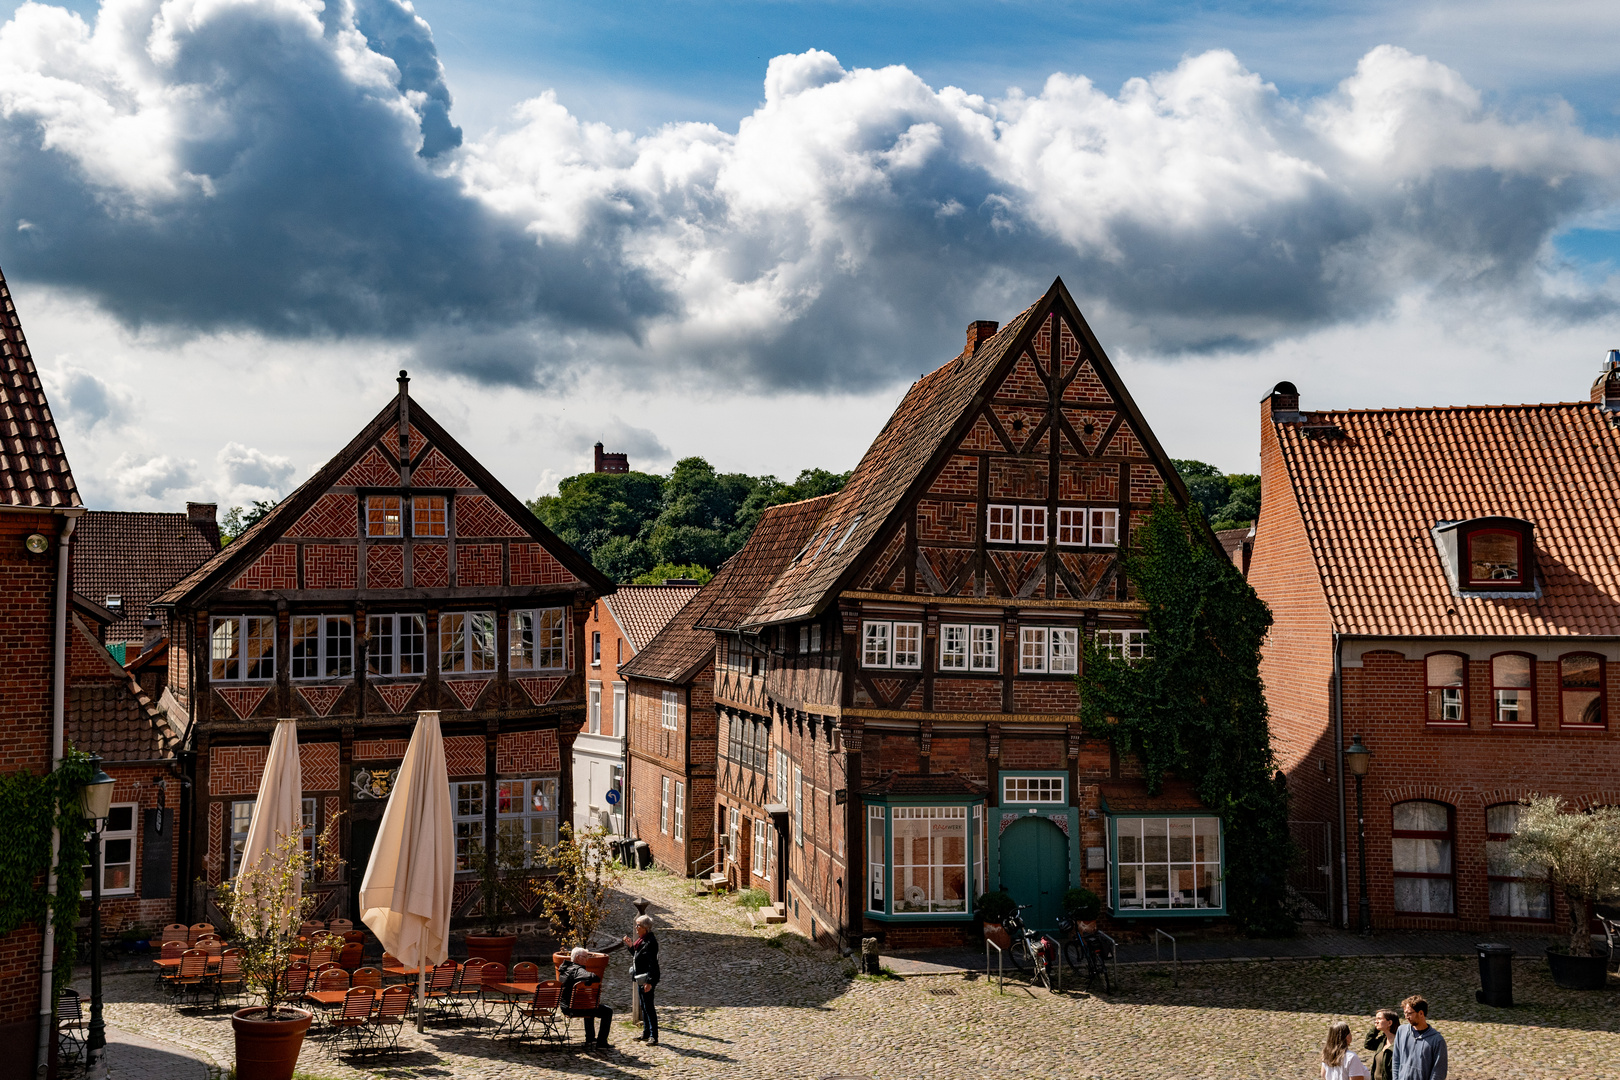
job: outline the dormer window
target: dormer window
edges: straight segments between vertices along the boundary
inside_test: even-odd
[[[1516,593],[1533,594],[1536,590],[1534,527],[1530,521],[1507,517],[1483,517],[1459,522],[1442,521],[1434,528],[1434,534],[1454,595],[1479,594],[1509,596]]]
[[[1515,586],[1522,583],[1523,577],[1522,537],[1518,532],[1499,529],[1480,529],[1469,534],[1466,539],[1467,549],[1466,565],[1468,572],[1468,584],[1478,586]]]

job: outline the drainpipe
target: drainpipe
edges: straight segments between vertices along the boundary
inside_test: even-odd
[[[66,513],[59,538],[57,565],[57,587],[53,649],[52,728],[52,771],[60,766],[64,753],[66,661],[71,538],[82,509],[75,508],[73,512]],[[53,998],[52,992],[55,944],[55,929],[51,909],[47,906],[43,929],[40,1022],[36,1067],[37,1076],[44,1078],[48,1072],[50,1040],[52,1036]],[[47,904],[57,895],[57,877],[55,869],[61,841],[60,832],[53,819],[50,867],[47,880]]]
[[[1334,631],[1333,642],[1332,711],[1333,715],[1334,753],[1339,830],[1338,863],[1341,900],[1341,913],[1340,928],[1348,927],[1348,909],[1347,832],[1345,782],[1343,751],[1342,682],[1342,643],[1340,634]]]

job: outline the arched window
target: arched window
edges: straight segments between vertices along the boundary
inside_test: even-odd
[[[1523,871],[1513,866],[1507,859],[1507,843],[1516,829],[1521,807],[1516,803],[1508,803],[1487,807],[1487,869],[1491,917],[1498,918],[1549,920],[1552,916],[1551,893],[1546,876],[1525,876]]]
[[[1605,721],[1605,696],[1603,692],[1604,660],[1598,654],[1578,653],[1560,657],[1561,709],[1561,723],[1566,726],[1601,726]]]
[[[1454,822],[1451,808],[1444,804],[1425,801],[1409,801],[1393,806],[1392,865],[1394,884],[1394,909],[1399,912],[1454,914]]]
[[[1426,672],[1427,722],[1433,725],[1467,725],[1465,684],[1466,658],[1457,653],[1435,653],[1425,657]]]
[[[1533,703],[1533,680],[1534,666],[1532,657],[1522,654],[1501,654],[1492,658],[1493,722],[1499,725],[1532,726],[1535,722]]]

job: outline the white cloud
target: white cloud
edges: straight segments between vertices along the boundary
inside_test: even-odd
[[[171,506],[188,495],[197,483],[197,462],[164,455],[148,457],[127,454],[119,457],[112,465],[123,504],[127,508],[148,509]]]
[[[295,472],[294,462],[287,457],[270,454],[232,441],[223,447],[216,456],[222,482],[231,493],[231,500],[278,498],[290,490]]]

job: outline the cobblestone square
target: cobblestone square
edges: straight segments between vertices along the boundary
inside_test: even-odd
[[[306,1040],[299,1069],[323,1080],[370,1078],[640,1077],[839,1078],[962,1080],[989,1078],[1269,1078],[1317,1076],[1316,1053],[1328,1021],[1345,1018],[1361,1033],[1365,1016],[1415,991],[1429,996],[1433,1022],[1447,1038],[1454,1080],[1612,1080],[1620,1075],[1620,1002],[1615,992],[1579,993],[1554,988],[1539,957],[1515,963],[1515,1009],[1498,1011],[1474,1003],[1478,969],[1471,958],[1256,961],[1184,965],[1174,981],[1168,968],[1137,965],[1121,968],[1123,986],[1113,994],[1051,993],[1011,981],[1002,989],[975,973],[893,979],[855,978],[849,962],[794,935],[753,929],[735,901],[691,896],[682,880],[652,871],[630,877],[625,886],[652,900],[666,973],[659,991],[662,1043],[650,1048],[631,1040],[626,959],[616,954],[605,1000],[616,1009],[612,1051],[601,1054],[492,1037],[482,1025],[431,1023],[422,1035],[408,1025],[402,1054],[392,1062],[360,1061],[319,1033]],[[147,974],[128,973],[108,977],[108,1022],[116,1028],[109,1066],[115,1080],[183,1080],[188,1062],[159,1052],[166,1046],[224,1068],[232,1059],[229,1011],[175,1007]],[[633,914],[626,892],[612,925],[627,927]],[[139,1041],[138,1053],[115,1041],[128,1036]]]

